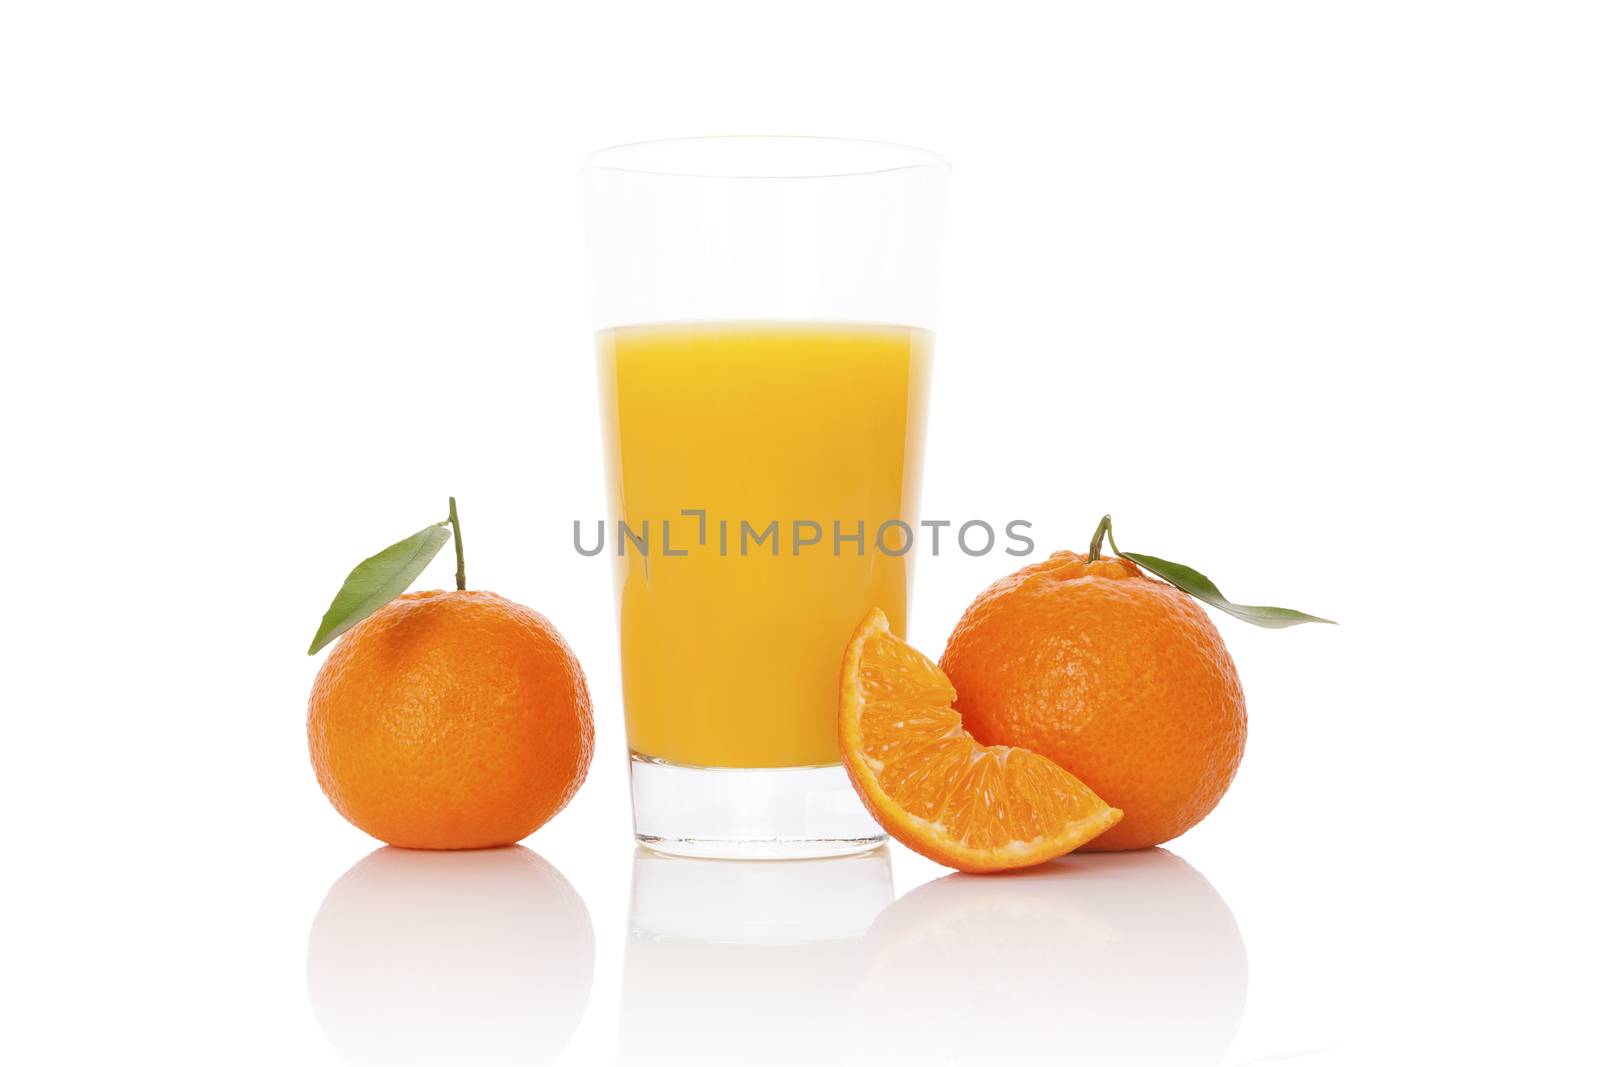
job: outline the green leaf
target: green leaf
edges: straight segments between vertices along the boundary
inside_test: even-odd
[[[308,655],[314,654],[398,595],[405,591],[453,535],[447,520],[422,529],[358,564],[350,573],[330,605],[308,650]]]
[[[1304,623],[1333,623],[1333,621],[1286,608],[1265,606],[1237,605],[1226,599],[1216,585],[1204,575],[1188,566],[1152,556],[1123,551],[1116,549],[1113,541],[1114,551],[1201,601],[1242,620],[1265,628],[1283,628]]]

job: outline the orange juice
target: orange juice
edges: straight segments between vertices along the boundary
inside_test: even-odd
[[[766,768],[838,764],[836,721],[840,659],[854,626],[874,606],[884,609],[897,633],[904,633],[910,561],[908,533],[916,524],[931,335],[913,327],[778,322],[631,326],[600,332],[598,343],[613,526],[606,547],[617,564],[624,697],[629,747],[639,756],[692,766]]]

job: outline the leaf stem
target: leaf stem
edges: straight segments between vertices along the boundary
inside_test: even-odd
[[[1106,514],[1101,519],[1094,532],[1089,549],[1087,562],[1097,561],[1100,557],[1102,545],[1111,532],[1111,526],[1112,520],[1110,515]],[[1111,542],[1113,551],[1116,551],[1114,538]]]
[[[449,511],[448,520],[452,527],[457,566],[456,573],[456,587],[459,592],[467,589],[463,545],[459,516],[458,518],[456,499],[452,495],[449,499]]]

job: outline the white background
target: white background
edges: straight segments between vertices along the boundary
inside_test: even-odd
[[[1536,3],[801,4],[40,3],[0,8],[0,310],[8,608],[4,614],[5,1042],[8,1062],[340,1063],[348,1062],[465,1062],[471,1052],[583,1063],[652,1052],[803,1060],[903,1044],[921,1062],[985,1063],[986,1049],[1095,1060],[1136,1046],[1195,1063],[1578,1062],[1594,1056],[1595,962],[1594,384],[1600,254],[1597,27],[1590,6]],[[1218,810],[1168,851],[1118,869],[1074,860],[1038,880],[968,881],[894,848],[892,909],[816,919],[853,930],[844,940],[781,947],[629,934],[632,868],[609,566],[571,551],[570,520],[603,513],[577,161],[594,147],[660,136],[738,132],[831,134],[903,141],[941,151],[955,164],[924,514],[1033,520],[1042,547],[1082,547],[1102,511],[1114,513],[1121,545],[1197,564],[1240,600],[1290,604],[1343,623],[1270,633],[1219,618],[1246,685],[1252,732],[1242,772]],[[339,819],[317,789],[306,754],[303,704],[318,662],[302,652],[330,596],[355,560],[442,515],[448,493],[460,498],[472,580],[549,614],[582,658],[596,700],[598,759],[572,807],[526,842],[577,895],[537,864],[376,862],[311,931],[325,894],[375,844]],[[911,638],[934,654],[967,601],[1012,559],[921,559]],[[688,875],[687,899],[717,900],[716,875]],[[883,859],[856,883],[864,902],[882,897]],[[1137,891],[1093,889],[1119,870]],[[443,557],[419,584],[449,583]]]

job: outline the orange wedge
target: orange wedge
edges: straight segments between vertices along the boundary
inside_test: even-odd
[[[959,713],[951,707],[957,694],[941,668],[890,632],[884,612],[875,609],[857,628],[847,648],[841,674],[839,738],[844,767],[864,803],[887,832],[907,846],[937,862],[966,872],[981,873],[1035,865],[1072,851],[1116,824],[1123,817],[1077,778],[1047,758],[1022,748],[981,745],[963,729]]]

